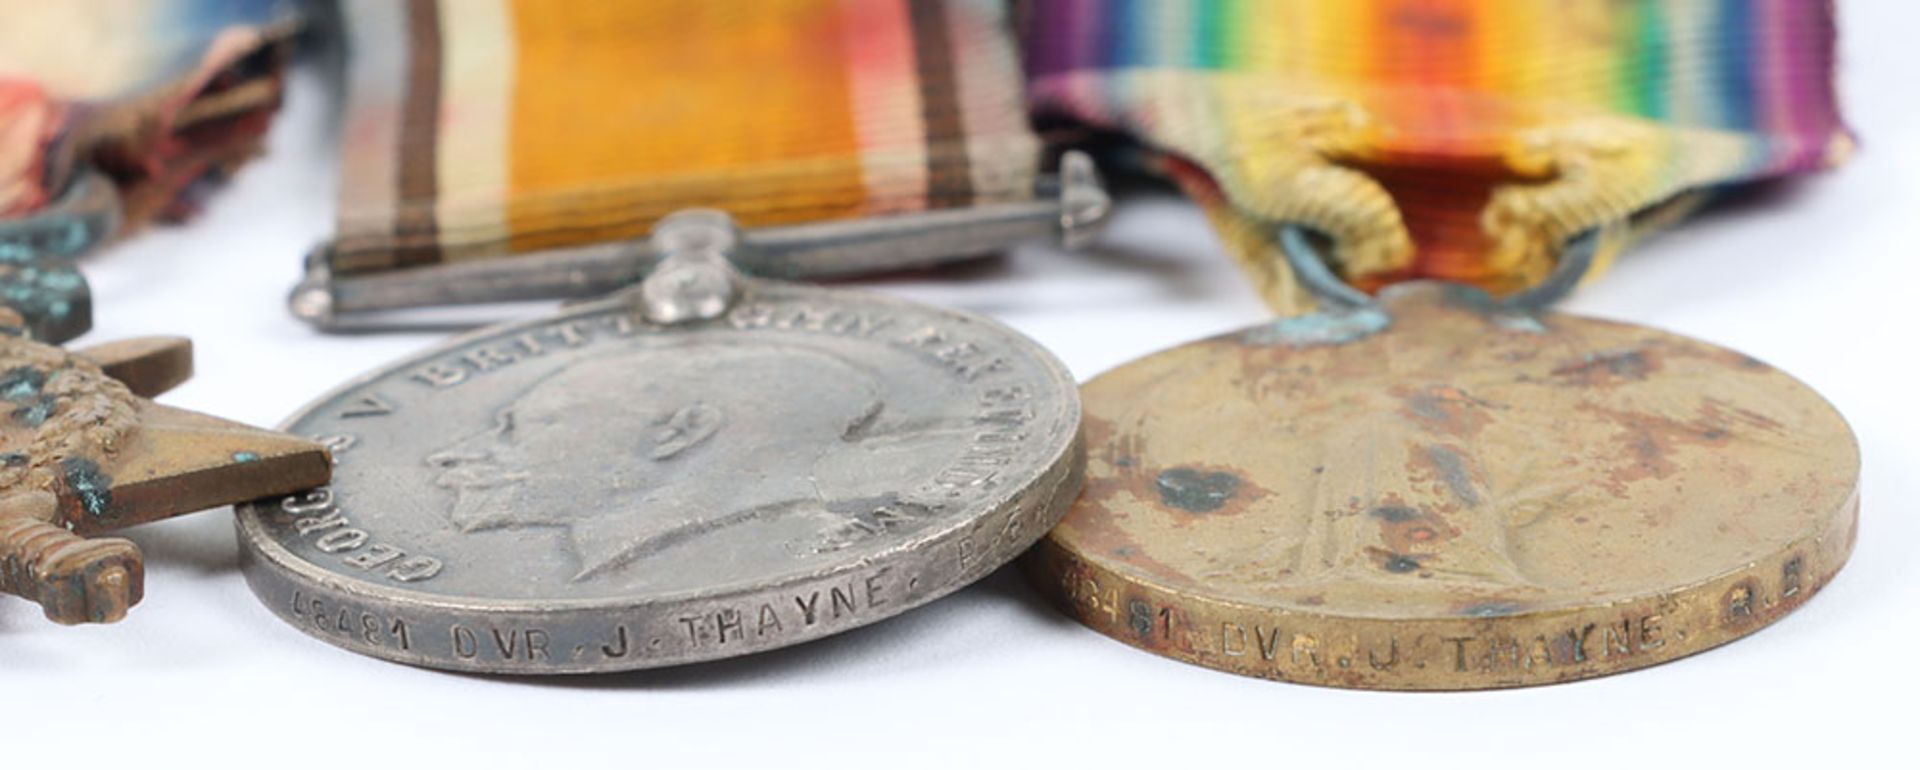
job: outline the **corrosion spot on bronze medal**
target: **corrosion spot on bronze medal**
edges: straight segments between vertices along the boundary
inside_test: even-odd
[[[30,427],[38,427],[42,425],[58,411],[59,403],[57,398],[42,396],[28,402],[23,403],[10,413],[15,420]]]
[[[63,477],[68,487],[79,501],[82,509],[89,515],[97,518],[105,515],[112,500],[111,479],[103,473],[94,461],[84,458],[67,458],[61,462]]]
[[[1170,506],[1195,513],[1209,513],[1219,510],[1235,495],[1240,485],[1239,477],[1223,471],[1205,472],[1193,468],[1179,467],[1163,471],[1157,478],[1156,487],[1163,502]]]
[[[1427,459],[1436,474],[1454,496],[1467,505],[1478,505],[1482,499],[1474,486],[1467,464],[1467,460],[1457,451],[1449,447],[1440,445],[1431,445],[1426,448]]]
[[[1487,618],[1508,616],[1517,614],[1523,610],[1524,606],[1517,602],[1506,602],[1494,601],[1476,603],[1460,608],[1459,614],[1471,617]]]
[[[1404,417],[1425,429],[1443,434],[1462,437],[1474,436],[1492,421],[1490,411],[1495,406],[1473,396],[1461,388],[1448,385],[1430,385],[1415,389],[1395,388],[1392,393],[1404,405],[1400,412]]]
[[[9,370],[0,376],[0,399],[16,402],[21,402],[39,396],[47,378],[46,373],[38,368],[27,366],[20,366]]]
[[[1431,554],[1434,548],[1458,535],[1458,531],[1450,525],[1439,514],[1408,505],[1394,497],[1367,510],[1368,515],[1379,523],[1381,548],[1373,552],[1381,561],[1382,567],[1391,572],[1409,572],[1420,569],[1417,554]],[[1404,558],[1412,563],[1411,568],[1399,569],[1407,566],[1394,560]]]
[[[40,427],[58,410],[59,402],[57,397],[46,394],[44,388],[50,375],[42,369],[29,366],[20,366],[9,370],[0,376],[0,398],[17,405],[10,416],[19,423],[32,427]]]
[[[1372,508],[1371,515],[1389,523],[1405,523],[1419,517],[1419,512],[1410,507],[1402,505],[1383,505]]]
[[[1642,349],[1637,348],[1627,350],[1597,351],[1555,368],[1551,374],[1563,384],[1592,387],[1609,385],[1621,382],[1644,380],[1658,369],[1658,361]]]

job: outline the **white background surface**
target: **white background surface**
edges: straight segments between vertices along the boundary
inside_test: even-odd
[[[24,767],[66,752],[87,767],[113,756],[172,768],[237,759],[276,767],[317,765],[453,767],[658,766],[1037,765],[1406,767],[1465,764],[1573,767],[1778,766],[1846,756],[1837,766],[1912,766],[1920,608],[1914,501],[1920,499],[1920,394],[1913,365],[1920,308],[1920,104],[1913,93],[1920,6],[1893,0],[1857,0],[1844,9],[1848,111],[1866,146],[1854,164],[1836,173],[1723,208],[1639,249],[1571,302],[1573,311],[1661,326],[1748,352],[1793,373],[1830,398],[1853,423],[1865,454],[1863,527],[1854,560],[1818,599],[1755,637],[1672,665],[1584,683],[1514,691],[1446,695],[1349,692],[1243,679],[1144,654],[1074,625],[1044,606],[1010,570],[946,600],[868,629],[752,659],[625,676],[517,681],[449,675],[363,658],[308,638],[259,607],[237,574],[230,514],[211,512],[132,531],[149,558],[148,599],[118,626],[56,628],[27,603],[0,598],[0,768]],[[87,262],[98,307],[91,341],[154,333],[187,333],[199,344],[199,375],[164,401],[258,424],[272,424],[340,380],[442,339],[437,334],[325,337],[296,324],[281,308],[302,251],[328,231],[333,187],[327,98],[305,75],[275,132],[268,158],[247,168],[193,226],[153,231]],[[879,290],[993,315],[1037,338],[1084,378],[1149,352],[1265,318],[1197,212],[1166,197],[1128,204],[1092,254],[1025,249],[998,266],[876,286]]]

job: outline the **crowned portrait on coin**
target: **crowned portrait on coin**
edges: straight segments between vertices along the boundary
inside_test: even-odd
[[[461,533],[532,527],[562,528],[578,565],[573,580],[586,580],[618,570],[638,559],[727,528],[773,519],[817,519],[818,536],[796,547],[829,548],[878,512],[899,509],[901,493],[930,477],[965,444],[956,428],[922,420],[889,421],[882,377],[832,352],[802,346],[736,342],[701,345],[697,355],[685,345],[659,345],[581,361],[534,381],[496,411],[492,424],[427,456],[439,487],[450,491],[446,521]]]

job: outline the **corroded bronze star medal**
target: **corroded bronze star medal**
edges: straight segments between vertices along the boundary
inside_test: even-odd
[[[143,564],[139,550],[126,539],[93,537],[104,532],[180,514],[310,487],[326,481],[330,467],[325,450],[315,443],[153,403],[145,399],[183,382],[191,372],[191,349],[186,340],[174,338],[135,339],[73,352],[28,340],[17,314],[0,308],[0,313],[0,418],[0,590],[40,603],[49,619],[65,624],[117,622],[143,595]]]
[[[1498,304],[1477,290],[1435,283],[1389,287],[1377,306],[1271,323],[1161,352],[1100,376],[1083,388],[1089,458],[1086,492],[1027,562],[1038,584],[1076,619],[1127,644],[1200,665],[1258,677],[1353,688],[1424,690],[1495,688],[1561,682],[1641,668],[1704,650],[1751,633],[1804,603],[1842,567],[1854,539],[1859,461],[1854,437],[1840,415],[1811,389],[1762,362],[1707,343],[1654,329]]]

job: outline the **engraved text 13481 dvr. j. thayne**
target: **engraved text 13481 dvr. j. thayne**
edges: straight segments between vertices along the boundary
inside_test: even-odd
[[[712,318],[657,322],[628,295],[576,307],[550,319],[479,332],[364,378],[308,407],[285,427],[329,443],[339,463],[329,488],[243,508],[239,520],[248,582],[274,613],[310,634],[354,651],[407,663],[474,672],[555,673],[627,670],[735,656],[813,639],[884,618],[962,587],[1020,553],[1056,522],[1079,488],[1079,406],[1073,380],[1055,359],[1023,336],[980,318],[857,293],[751,281]]]

